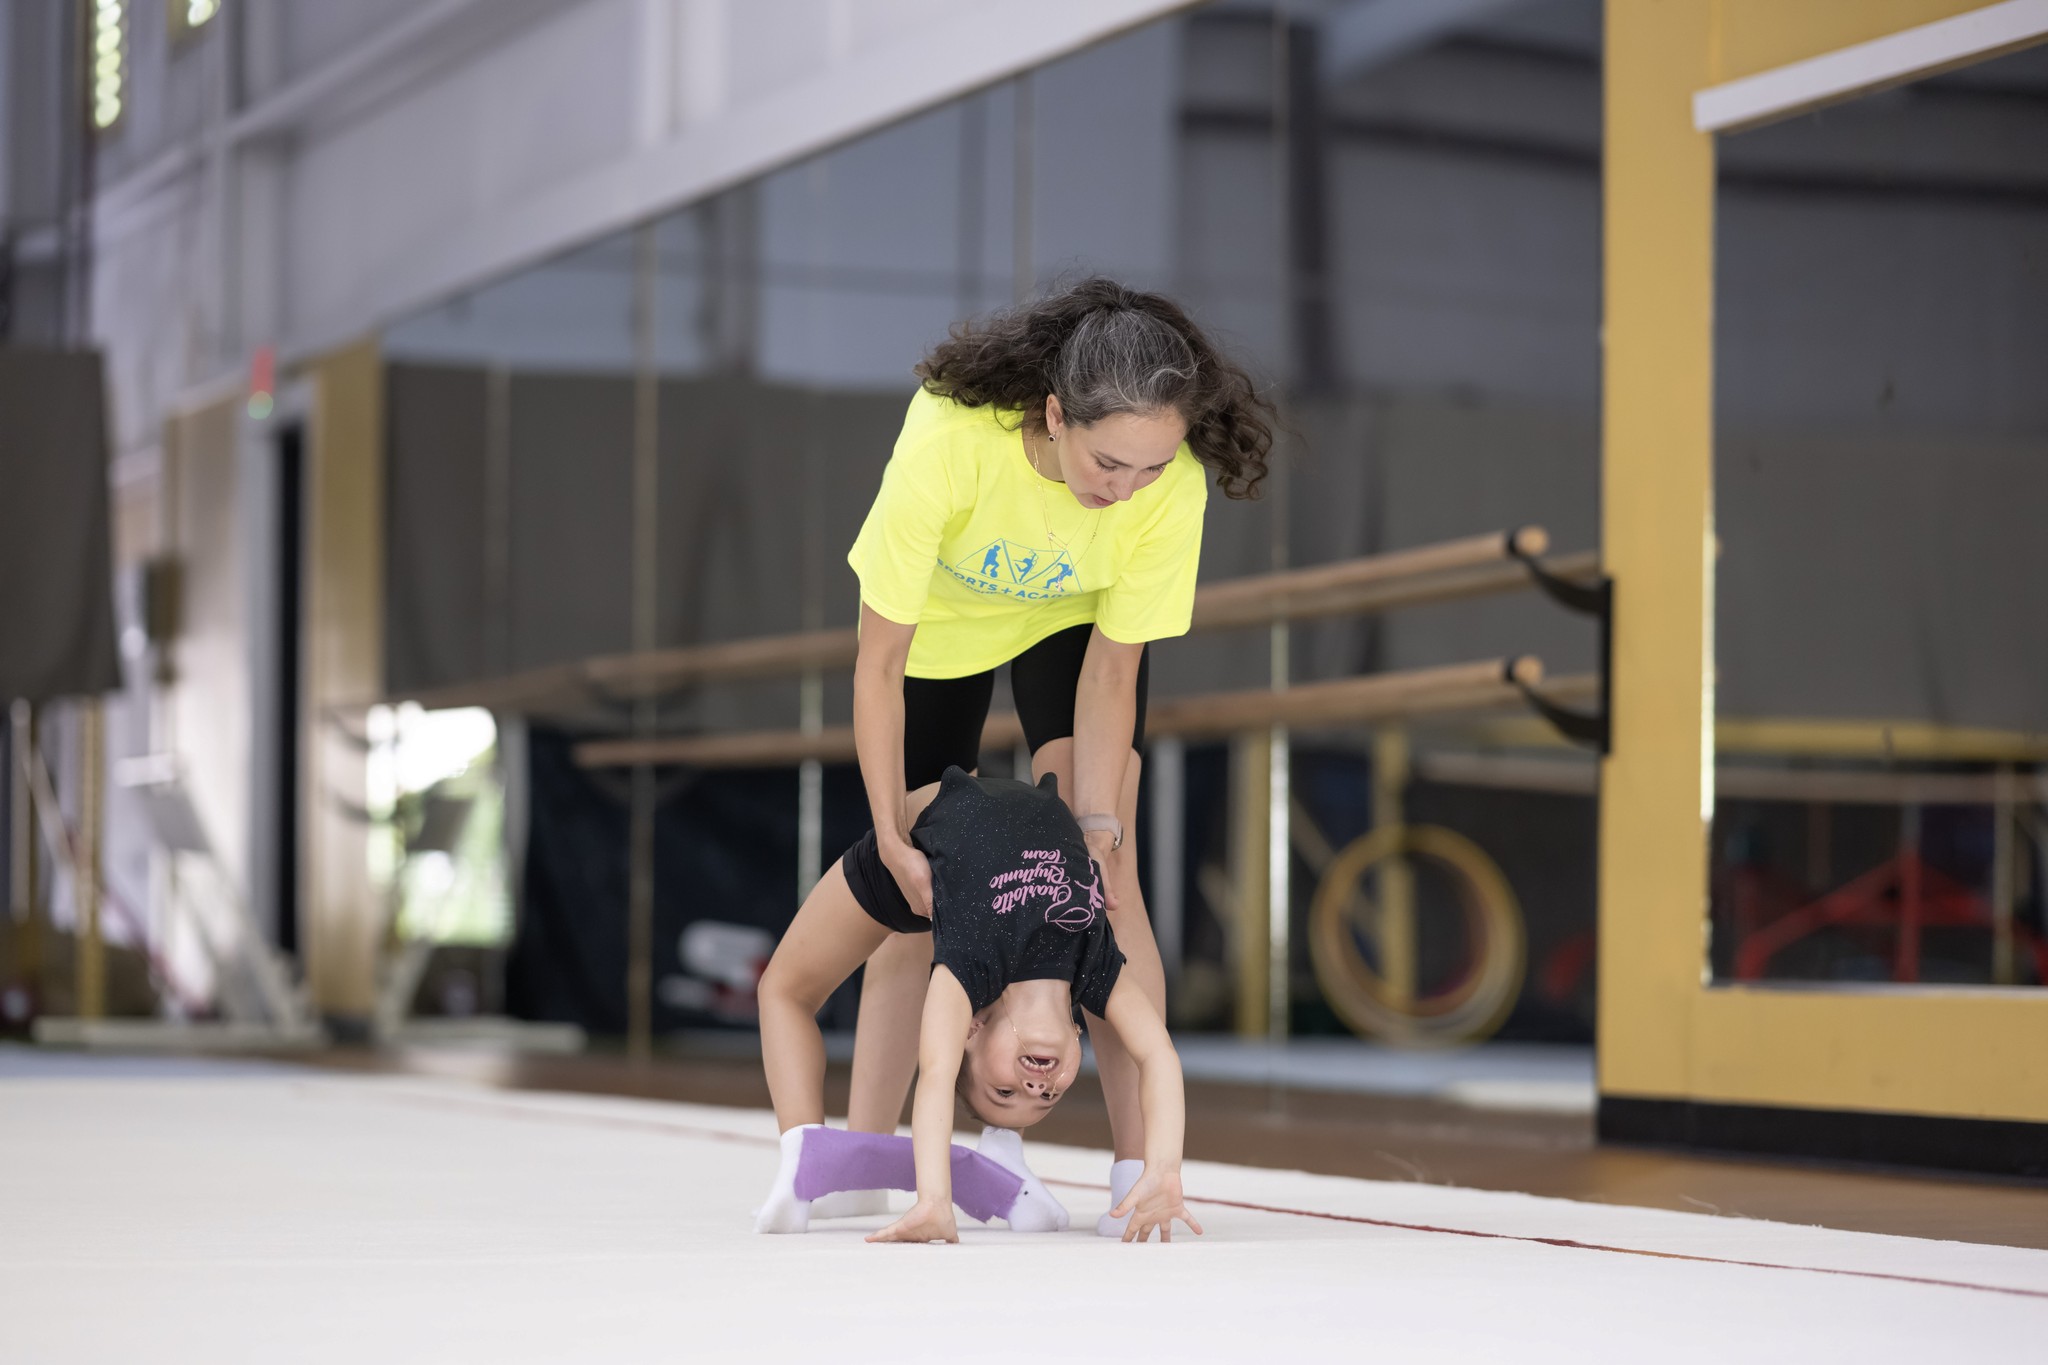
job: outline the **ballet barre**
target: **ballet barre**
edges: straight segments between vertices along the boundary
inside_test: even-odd
[[[1550,537],[1541,526],[1525,527],[1304,568],[1220,581],[1198,589],[1193,606],[1191,631],[1240,628],[1286,621],[1369,614],[1404,607],[1503,594],[1543,585],[1542,577],[1574,583],[1598,576],[1598,557],[1590,551],[1546,560]],[[627,702],[705,683],[761,680],[851,668],[859,648],[855,629],[836,628],[607,655],[452,686],[395,692],[387,702],[411,701],[424,708],[481,707],[509,713],[535,713],[599,702]]]
[[[1461,664],[1384,673],[1279,689],[1256,689],[1163,699],[1150,706],[1146,730],[1152,737],[1213,738],[1280,725],[1295,729],[1356,725],[1517,705],[1544,679],[1540,660],[1519,656]],[[713,768],[782,766],[806,761],[849,762],[855,759],[853,727],[839,725],[808,734],[796,729],[657,738],[589,741],[574,747],[574,761],[583,768],[611,768],[650,764]],[[981,747],[988,752],[1010,748],[1023,738],[1015,713],[996,713],[985,724]]]

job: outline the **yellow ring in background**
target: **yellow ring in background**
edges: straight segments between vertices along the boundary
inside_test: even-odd
[[[1310,910],[1310,949],[1317,980],[1333,1009],[1355,1033],[1389,1042],[1417,1046],[1445,1046],[1478,1041],[1498,1029],[1518,999],[1525,960],[1525,934],[1520,906],[1499,866],[1472,841],[1446,827],[1389,825],[1357,838],[1334,857],[1318,885]],[[1379,862],[1402,855],[1438,863],[1453,873],[1473,936],[1474,968],[1455,989],[1415,1000],[1406,1010],[1389,1002],[1385,981],[1361,955],[1352,936],[1350,909],[1360,880]]]

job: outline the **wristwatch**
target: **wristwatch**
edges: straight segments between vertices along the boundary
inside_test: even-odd
[[[1084,833],[1106,831],[1112,834],[1112,851],[1119,850],[1124,838],[1124,831],[1121,821],[1115,815],[1104,813],[1081,816],[1077,823]]]

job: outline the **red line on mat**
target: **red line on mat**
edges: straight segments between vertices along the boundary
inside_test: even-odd
[[[1413,1232],[1515,1242],[1665,1260],[1831,1275],[2048,1300],[2048,1291],[1871,1271],[1753,1261],[1615,1246],[1569,1239],[1438,1226],[1192,1195],[1187,1202]],[[633,1119],[614,1115],[577,1115],[486,1101],[419,1095],[382,1095],[377,1098],[424,1107],[479,1111],[496,1116],[657,1132],[756,1146],[779,1146],[777,1139],[671,1122]],[[1105,1192],[1109,1186],[1041,1177],[1046,1184]]]
[[[1519,1242],[1555,1247],[1678,1261],[1844,1276],[2042,1299],[2048,1299],[2048,1291],[1957,1281],[1882,1272],[1754,1261],[1614,1246],[1571,1239],[1495,1232],[1417,1224],[1313,1210],[1307,1210],[1190,1195],[1189,1202],[1426,1233]],[[1071,1183],[1048,1180],[1049,1185]]]

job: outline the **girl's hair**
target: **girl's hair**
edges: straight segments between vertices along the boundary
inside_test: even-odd
[[[1175,410],[1188,426],[1187,442],[1196,458],[1216,472],[1216,483],[1230,498],[1257,498],[1272,443],[1272,405],[1259,395],[1248,373],[1222,356],[1178,305],[1161,295],[1135,290],[1095,276],[1047,297],[980,320],[960,323],[915,368],[926,389],[960,404],[1022,410],[1026,424],[1044,428],[1046,396],[1058,395],[1066,420],[1085,427],[1116,414]]]

